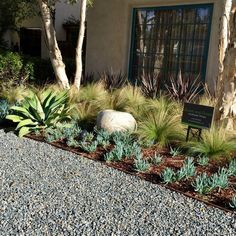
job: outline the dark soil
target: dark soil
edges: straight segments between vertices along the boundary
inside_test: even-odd
[[[150,148],[142,149],[144,158],[148,159],[149,157],[159,153],[163,156],[163,160],[161,164],[157,166],[152,165],[148,172],[140,173],[136,172],[133,165],[134,161],[133,159],[125,159],[120,162],[105,162],[104,158],[104,154],[110,151],[113,147],[112,145],[106,148],[98,148],[96,152],[90,153],[85,152],[79,148],[72,148],[67,146],[65,142],[61,141],[50,143],[50,144],[56,147],[75,153],[79,155],[93,160],[98,161],[108,166],[119,170],[132,175],[135,175],[147,181],[164,186],[170,189],[181,193],[187,196],[201,201],[207,204],[221,209],[228,212],[233,212],[230,208],[229,204],[233,196],[236,195],[236,177],[230,177],[229,179],[230,185],[228,189],[217,191],[213,191],[206,195],[200,195],[195,192],[191,184],[193,179],[194,178],[170,184],[163,184],[160,175],[163,170],[167,167],[172,167],[175,171],[181,168],[185,159],[185,155],[173,157],[169,154],[168,149],[161,149],[154,146]],[[229,160],[225,158],[222,158],[218,160],[211,160],[207,166],[203,167],[196,163],[196,169],[197,173],[205,172],[210,175],[218,171],[219,168],[228,166]],[[27,137],[38,141],[45,142],[44,137],[30,134]]]

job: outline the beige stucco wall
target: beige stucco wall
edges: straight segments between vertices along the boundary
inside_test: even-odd
[[[66,33],[62,26],[65,20],[71,16],[73,16],[77,19],[79,18],[80,10],[80,4],[79,2],[72,5],[64,3],[63,1],[56,3],[55,27],[57,39],[62,41],[66,40]],[[28,19],[23,22],[22,21],[21,27],[32,28],[42,28],[42,22],[40,18],[41,17],[36,17],[38,16]],[[7,32],[5,36],[5,38],[9,43],[10,46],[12,42],[14,44],[19,41],[19,37],[17,33],[15,32]],[[48,50],[45,43],[44,37],[42,34],[41,45],[41,54],[43,58],[48,58]]]
[[[165,6],[189,4],[214,3],[214,8],[212,24],[212,29],[210,41],[208,61],[207,63],[206,82],[212,90],[214,87],[217,76],[218,59],[219,21],[222,11],[222,5],[223,1],[219,0],[191,0],[193,1],[185,0],[134,0],[96,0],[93,7],[89,9],[88,16],[88,24],[87,35],[88,35],[86,59],[86,72],[101,72],[107,69],[111,68],[115,71],[123,71],[124,73],[128,73],[129,58],[131,38],[132,18],[132,9],[136,7],[159,6]]]

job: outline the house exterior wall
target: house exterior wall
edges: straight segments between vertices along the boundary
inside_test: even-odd
[[[63,24],[65,20],[72,16],[74,16],[75,19],[79,19],[80,9],[80,3],[72,4],[74,5],[67,4],[63,2],[57,2],[56,5],[55,26],[57,40],[64,41],[66,40],[66,33],[64,29],[63,28]],[[22,22],[21,27],[30,28],[38,28],[42,29],[42,22],[40,18],[41,17],[34,17],[26,20]],[[7,32],[5,36],[5,40],[9,41],[9,45],[14,44],[20,41],[18,34],[15,32]],[[45,43],[44,37],[42,31],[41,48],[41,54],[42,58],[47,58],[49,57],[48,52],[48,50]]]
[[[209,49],[206,76],[206,82],[211,90],[214,90],[218,71],[218,54],[219,32],[219,25],[223,7],[223,1],[215,0],[194,0],[190,1],[186,0],[127,0],[99,0],[94,2],[94,6],[88,10],[87,45],[86,68],[87,73],[94,72],[100,72],[111,68],[116,72],[121,71],[128,74],[129,66],[129,58],[131,42],[132,18],[132,9],[138,7],[152,7],[197,4],[213,3],[214,7],[212,21]]]

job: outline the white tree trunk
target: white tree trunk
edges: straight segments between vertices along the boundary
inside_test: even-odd
[[[87,0],[81,0],[80,19],[80,28],[77,45],[76,52],[76,70],[74,83],[75,87],[79,90],[80,88],[82,76],[83,69],[82,56],[83,43],[84,41],[85,32],[86,14],[87,4]]]
[[[218,71],[218,75],[216,87],[216,92],[217,102],[215,110],[215,120],[220,120],[221,118],[221,110],[223,95],[223,81],[224,62],[226,50],[228,46],[229,38],[229,23],[230,13],[232,6],[232,0],[224,0],[223,4],[223,10],[220,22],[220,27],[219,38],[220,36],[219,43],[219,50],[218,67],[219,65]]]
[[[216,118],[219,119],[224,120],[226,124],[228,129],[234,129],[234,120],[236,116],[236,31],[236,9],[235,2],[233,6],[233,0],[226,0],[225,3],[224,20],[222,20],[222,28],[220,38],[220,44],[219,51],[220,49],[219,66],[219,72],[218,91],[217,98],[218,100],[216,108]]]
[[[43,25],[44,33],[45,33],[46,43],[48,47],[49,53],[49,55],[56,78],[61,86],[66,89],[70,89],[68,78],[66,74],[65,68],[65,64],[63,62],[61,52],[58,46],[56,38],[56,33],[53,25],[53,21],[51,17],[50,10],[50,9],[47,4],[47,1],[43,0],[37,0],[40,7]]]

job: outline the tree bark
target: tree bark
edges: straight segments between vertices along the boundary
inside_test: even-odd
[[[55,75],[61,87],[68,89],[70,88],[68,78],[66,74],[65,68],[65,64],[63,62],[61,52],[58,46],[58,45],[56,37],[56,33],[53,25],[53,21],[51,17],[51,14],[49,6],[47,5],[47,1],[43,0],[37,0],[40,7],[43,25],[44,33],[46,39],[46,43],[49,51],[49,55]]]
[[[77,45],[76,52],[76,70],[74,82],[75,87],[79,90],[80,88],[82,76],[83,71],[82,52],[83,45],[85,33],[86,14],[87,6],[87,0],[83,0],[81,1],[80,16],[80,28]]]
[[[236,10],[235,3],[231,0],[225,0],[225,6],[224,15],[222,21],[222,25],[220,38],[219,51],[219,72],[217,94],[217,102],[215,116],[216,120],[222,120],[226,122],[227,129],[234,129],[234,119],[236,115],[236,31]]]

